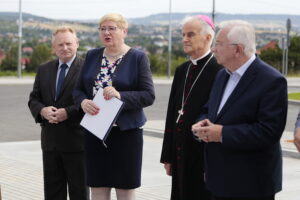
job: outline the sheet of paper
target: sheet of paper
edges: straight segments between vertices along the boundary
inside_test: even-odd
[[[99,89],[93,100],[99,107],[100,109],[99,113],[96,115],[85,114],[80,124],[82,126],[90,132],[102,140],[106,137],[106,134],[108,134],[119,113],[122,109],[123,103],[120,99],[113,97],[113,98],[109,100],[105,100],[103,94],[103,90],[104,89],[100,88]]]

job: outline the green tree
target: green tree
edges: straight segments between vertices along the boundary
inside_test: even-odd
[[[281,71],[282,67],[282,50],[276,44],[276,48],[272,49],[270,48],[262,51],[260,55],[260,58],[264,61],[277,69]]]
[[[30,63],[26,68],[27,71],[37,71],[38,66],[43,63],[53,58],[51,51],[51,48],[45,44],[39,44],[33,48],[33,52],[31,57],[30,59]]]
[[[13,45],[7,53],[7,54],[5,58],[2,62],[1,67],[1,71],[7,71],[5,70],[15,71],[17,70],[18,60],[18,49],[16,45]]]
[[[5,51],[9,51],[14,44],[13,39],[8,37],[0,37],[0,49],[3,49]]]
[[[150,54],[149,57],[151,70],[153,74],[159,75],[163,75],[167,74],[167,62],[166,57],[165,57],[160,54]]]
[[[168,61],[168,54],[166,53],[162,53],[164,54],[150,54],[149,58],[151,65],[151,70],[153,74],[160,75],[167,75]],[[171,66],[171,75],[174,75],[176,68],[182,64],[183,63],[187,61],[188,60],[184,57],[179,56],[177,57],[173,55],[172,57]]]
[[[175,58],[172,58],[172,63],[171,74],[174,75],[175,73],[176,68],[188,60],[186,57],[179,56]]]
[[[300,36],[296,36],[291,37],[291,42],[289,47],[288,56],[288,69],[289,73],[299,73],[300,71]],[[282,69],[282,59],[283,53],[281,49],[277,46],[273,49],[268,49],[261,52],[260,56],[262,60],[271,65],[277,69],[281,71]]]
[[[295,36],[291,38],[291,43],[289,49],[289,53],[288,58],[289,56],[289,62],[288,67],[289,65],[289,71],[295,73],[299,73],[300,71],[300,36],[296,36],[298,35]]]
[[[38,45],[39,43],[38,38],[36,37],[32,37],[34,38],[27,39],[25,43],[24,42],[22,46],[25,47],[33,47]]]

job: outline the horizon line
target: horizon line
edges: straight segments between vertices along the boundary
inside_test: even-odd
[[[300,14],[283,14],[277,13],[279,14],[274,13],[270,14],[271,13],[230,13],[220,12],[216,12],[215,15],[221,14],[226,15],[251,15],[255,16],[260,15],[279,16],[295,16],[300,17]],[[82,19],[74,18],[64,18],[66,19],[60,18],[54,18],[31,13],[27,12],[22,12],[22,14],[27,14],[32,15],[36,17],[40,17],[49,19],[54,20],[94,20],[99,20],[100,16],[99,18],[86,18]],[[128,19],[146,18],[155,15],[169,15],[169,13],[167,12],[160,12],[162,13],[158,13],[150,14],[145,16],[135,17],[127,17],[127,19]],[[209,15],[212,13],[208,12],[172,12],[172,14],[186,14],[190,13],[191,14],[195,13],[199,14],[199,13],[203,14],[207,14]],[[0,13],[12,13],[17,14],[20,12],[12,11],[0,11]]]

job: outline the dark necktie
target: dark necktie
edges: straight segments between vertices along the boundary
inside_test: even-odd
[[[60,67],[60,72],[58,78],[57,86],[56,91],[56,99],[57,99],[60,93],[62,85],[63,85],[64,80],[65,76],[65,72],[68,66],[67,64],[62,64]]]

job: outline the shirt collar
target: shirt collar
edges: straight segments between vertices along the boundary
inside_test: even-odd
[[[244,64],[235,71],[234,72],[230,72],[229,70],[225,68],[226,72],[230,75],[235,74],[239,75],[241,77],[249,67],[255,59],[257,57],[253,54]]]
[[[75,55],[66,63],[65,64],[69,65],[68,66],[68,68],[69,68],[75,59],[76,55]],[[63,62],[62,62],[59,58],[59,67],[63,64],[65,63]]]
[[[210,50],[205,53],[205,54],[198,58],[194,59],[193,60],[190,56],[190,61],[195,65],[197,65],[197,61],[198,61],[207,56],[211,51]]]

